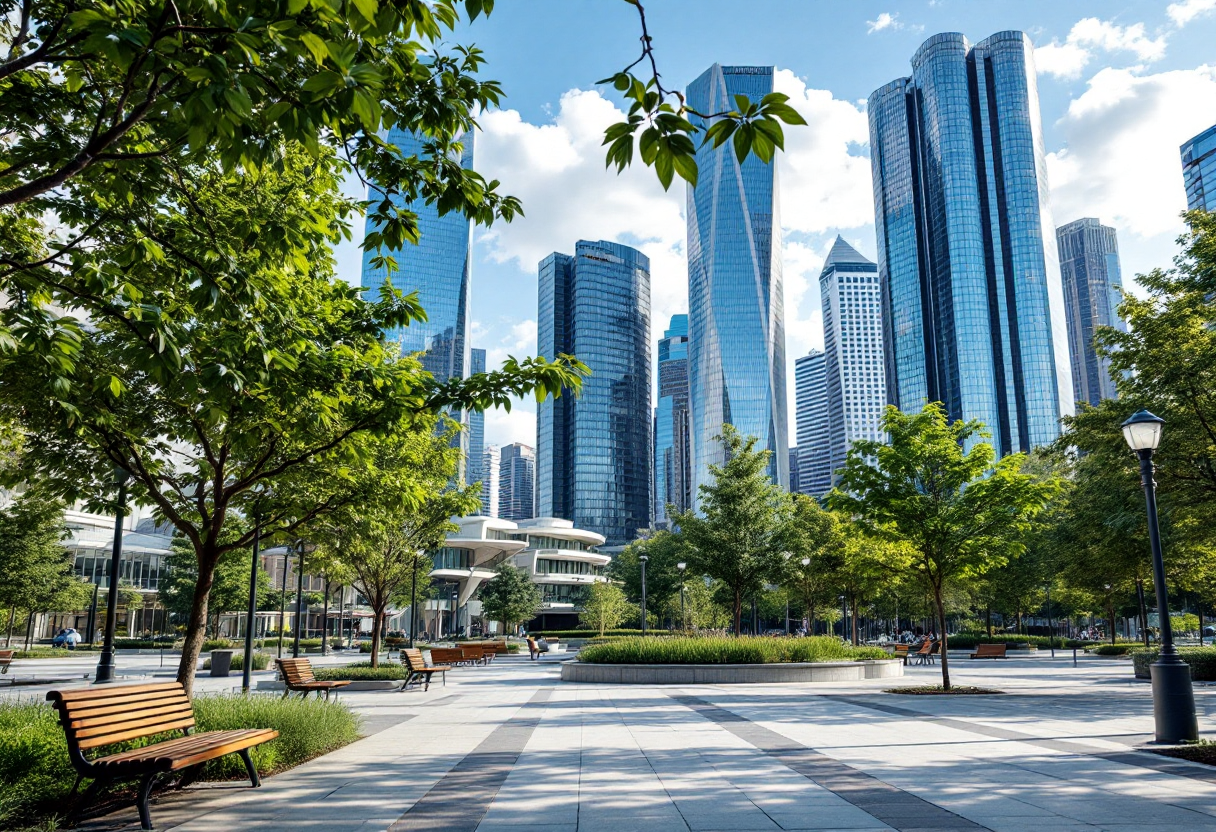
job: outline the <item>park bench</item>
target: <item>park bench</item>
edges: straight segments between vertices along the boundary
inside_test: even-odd
[[[410,684],[421,680],[424,684],[424,691],[428,691],[431,678],[435,673],[439,673],[446,686],[446,672],[452,668],[446,665],[437,665],[427,666],[419,649],[406,648],[401,651],[402,661],[406,668],[408,675],[400,690],[405,690]]]
[[[901,658],[904,665],[908,665],[909,649],[909,645],[905,644],[896,644],[894,647],[893,657],[897,658]]]
[[[1004,642],[997,644],[977,644],[976,651],[970,655],[970,659],[997,658],[1007,658],[1006,651],[1007,646]]]
[[[285,685],[284,699],[288,697],[291,692],[300,692],[302,699],[306,698],[309,693],[316,692],[319,699],[323,692],[327,701],[332,690],[336,694],[336,689],[349,685],[350,681],[321,681],[316,679],[309,658],[277,658],[276,662]]]
[[[10,649],[5,650],[0,650],[0,674],[6,674],[8,671],[14,657],[15,651]]]
[[[455,666],[475,664],[479,657],[475,658],[472,652],[469,648],[458,647],[454,648],[445,648],[433,647],[430,652],[433,662]]]
[[[143,830],[153,829],[147,800],[160,776],[181,771],[180,789],[197,779],[207,761],[235,752],[242,758],[253,788],[261,783],[248,750],[280,735],[274,729],[245,729],[191,733],[195,723],[191,701],[179,682],[136,685],[114,685],[48,692],[46,697],[57,711],[67,740],[69,758],[78,775],[68,800],[75,795],[83,777],[93,780],[79,803],[81,810],[95,800],[107,786],[116,781],[140,779],[136,802]],[[87,754],[103,747],[180,730],[183,736],[132,749],[90,759]]]
[[[934,664],[935,660],[934,656],[938,648],[939,642],[933,641],[932,642],[926,639],[920,649],[913,654],[916,659],[916,664]]]
[[[488,664],[489,659],[494,653],[488,653],[481,645],[461,645],[458,649],[462,655],[462,660],[474,664]]]

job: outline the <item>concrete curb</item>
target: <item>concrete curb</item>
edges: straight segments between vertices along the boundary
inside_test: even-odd
[[[575,661],[562,663],[561,676],[562,681],[607,684],[736,684],[845,682],[869,679],[902,677],[904,673],[901,659],[850,662],[693,665],[594,664]]]

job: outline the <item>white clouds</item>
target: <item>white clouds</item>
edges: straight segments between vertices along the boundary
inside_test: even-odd
[[[1074,24],[1063,44],[1056,40],[1035,49],[1035,61],[1038,72],[1068,79],[1076,79],[1098,51],[1131,53],[1138,61],[1149,62],[1160,59],[1165,53],[1166,39],[1164,35],[1154,38],[1148,37],[1143,22],[1124,27],[1095,18],[1085,18]]]
[[[1178,148],[1183,141],[1209,126],[1216,107],[1216,67],[1202,66],[1195,69],[1144,75],[1135,70],[1106,68],[1090,79],[1086,92],[1074,99],[1058,125],[1067,141],[1064,149],[1047,156],[1055,218],[1061,224],[1083,216],[1093,216],[1145,239],[1164,234],[1171,238],[1182,228],[1178,214],[1186,208]]]
[[[867,21],[867,34],[871,34],[875,32],[887,29],[898,29],[902,28],[902,24],[897,20],[898,13],[894,14],[883,12],[878,15],[877,20]]]
[[[1165,12],[1177,27],[1184,27],[1196,18],[1216,11],[1216,0],[1183,0],[1170,4]]]

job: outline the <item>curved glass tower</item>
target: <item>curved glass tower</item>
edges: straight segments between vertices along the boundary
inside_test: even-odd
[[[677,511],[687,511],[691,504],[688,409],[689,405],[688,364],[688,315],[680,314],[671,316],[669,327],[658,342],[658,404],[655,410],[654,509],[654,522],[657,528],[668,525],[667,505],[673,505]]]
[[[697,150],[699,184],[687,190],[689,294],[689,361],[693,497],[696,501],[698,487],[709,482],[709,465],[725,462],[718,436],[724,423],[731,423],[745,436],[759,437],[759,447],[771,450],[769,475],[775,482],[788,487],[788,421],[786,391],[785,348],[778,185],[775,165],[750,156],[740,165],[729,143],[716,150],[704,145]],[[709,113],[735,109],[734,95],[743,93],[754,101],[773,91],[773,67],[714,65],[687,87],[687,103],[696,110]]]
[[[912,75],[875,90],[868,103],[884,329],[884,354],[888,400],[905,411],[919,410],[926,401],[943,401],[952,419],[977,419],[988,425],[998,455],[1028,450],[1058,437],[1060,416],[1074,412],[1063,290],[1050,210],[1032,45],[1023,33],[1006,30],[972,46],[961,33],[943,33],[929,38],[912,57]]]
[[[625,545],[651,524],[651,437],[650,278],[648,257],[636,250],[618,243],[578,241],[574,257],[555,252],[539,264],[538,353],[550,360],[561,354],[573,354],[591,369],[578,398],[568,395],[539,403],[537,419],[537,517],[559,517],[605,537],[609,546]]]

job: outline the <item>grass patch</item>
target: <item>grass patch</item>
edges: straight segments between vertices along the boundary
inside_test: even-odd
[[[269,654],[257,652],[253,653],[252,670],[264,670],[269,666],[270,658]],[[241,653],[232,655],[230,670],[234,671],[243,671],[244,663],[244,654]],[[203,669],[208,670],[211,668],[211,658],[204,659]]]
[[[64,803],[76,775],[70,764],[65,739],[55,711],[48,704],[28,700],[0,702],[0,795],[0,828],[6,829],[43,823],[66,810]],[[262,775],[282,771],[352,742],[359,737],[358,717],[338,701],[283,699],[276,695],[205,695],[193,699],[198,731],[250,728],[275,728],[281,736],[252,750],[253,759]],[[203,777],[210,780],[244,779],[245,773],[240,757],[231,755],[209,763]],[[104,753],[147,744],[146,740],[100,749]]]
[[[871,647],[851,647],[832,637],[821,636],[796,638],[756,637],[674,637],[668,638],[632,637],[584,647],[577,657],[580,662],[611,664],[760,664],[794,662],[854,661],[892,658],[883,649]]]
[[[83,654],[95,656],[100,648],[90,648],[78,646],[75,650],[69,650],[65,648],[39,647],[34,647],[29,650],[18,650],[14,652],[14,659],[63,659]]]
[[[399,681],[407,678],[408,672],[402,664],[395,662],[381,662],[379,667],[373,668],[369,662],[357,662],[345,666],[335,667],[314,668],[314,675],[318,680],[327,681],[333,680],[362,681]]]
[[[885,693],[905,695],[982,695],[1005,694],[1000,690],[969,686],[953,685],[950,690],[945,690],[939,684],[929,686],[915,686],[887,689]]]

